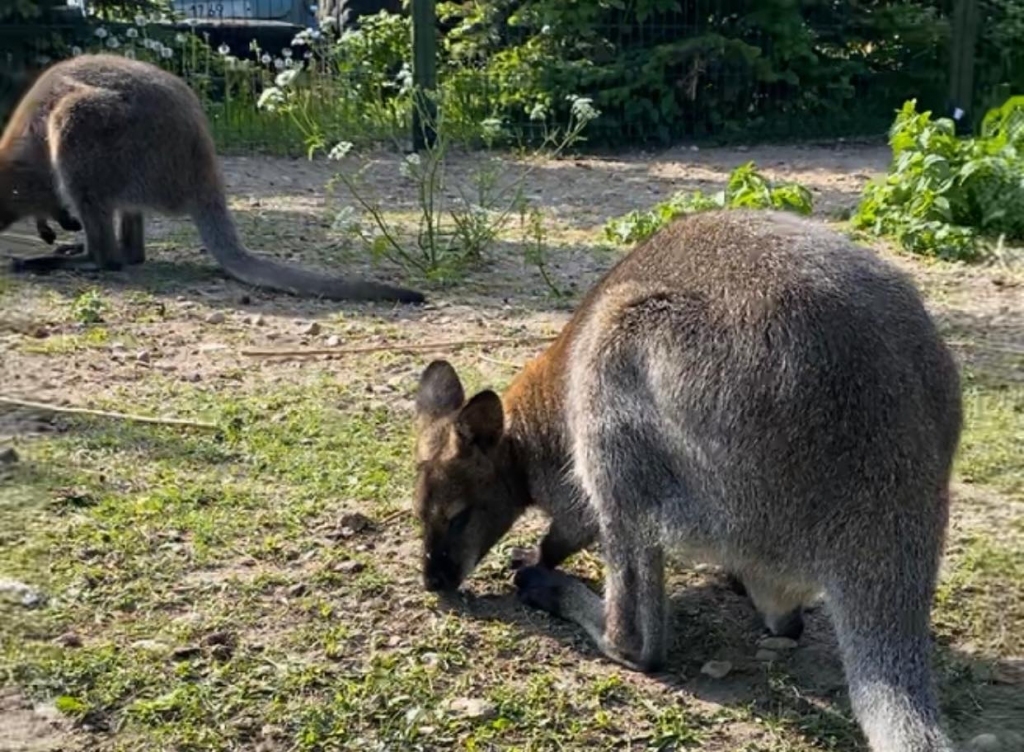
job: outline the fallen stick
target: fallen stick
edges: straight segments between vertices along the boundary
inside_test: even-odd
[[[503,338],[425,343],[396,343],[350,347],[272,350],[252,349],[241,351],[240,355],[254,357],[278,357],[357,354],[380,352],[411,352],[437,350],[471,346],[512,345],[529,344],[550,342],[556,339],[555,335],[518,338]]]
[[[50,412],[61,413],[90,415],[128,421],[166,425],[183,426],[216,430],[220,426],[211,423],[181,419],[161,418],[104,411],[94,409],[64,406],[35,402],[0,396],[0,404],[4,404]]]

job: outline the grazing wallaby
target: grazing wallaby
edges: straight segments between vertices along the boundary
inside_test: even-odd
[[[81,55],[52,65],[40,76],[19,103],[0,140],[0,231],[23,216],[56,217],[65,205],[84,227],[86,261],[101,269],[118,269],[124,264],[140,264],[145,260],[143,212],[151,210],[168,215],[188,215],[193,219],[208,250],[231,277],[258,287],[331,299],[424,301],[420,292],[372,282],[329,277],[252,255],[242,244],[227,205],[223,177],[206,117],[196,96],[180,78],[154,65],[116,55]],[[20,260],[14,268],[29,271],[81,264],[73,254]],[[119,222],[119,238],[115,232],[115,213]]]
[[[417,396],[416,510],[424,529],[423,584],[431,591],[455,589],[528,506],[537,505],[551,516],[551,527],[515,580],[522,600],[581,624],[606,656],[635,669],[653,672],[665,662],[667,634],[664,558],[667,549],[716,563],[737,575],[771,630],[784,632],[807,599],[824,591],[835,626],[855,714],[874,752],[935,752],[952,749],[940,726],[930,664],[930,610],[947,527],[949,479],[962,421],[959,373],[910,280],[870,252],[809,219],[784,212],[712,211],[678,220],[633,250],[590,291],[556,341],[518,374],[502,398],[486,389],[468,399],[451,364],[435,360],[423,371]],[[597,539],[606,564],[604,599],[554,566]]]

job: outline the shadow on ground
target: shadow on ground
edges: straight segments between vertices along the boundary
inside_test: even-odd
[[[666,670],[650,677],[672,690],[714,705],[745,709],[766,722],[784,725],[821,749],[867,750],[866,743],[850,711],[847,687],[833,631],[824,604],[813,607],[805,614],[806,629],[797,649],[788,654],[781,650],[778,661],[767,663],[755,659],[762,625],[749,601],[728,588],[724,576],[677,572],[670,592],[673,638]],[[1022,752],[1011,744],[1024,741],[1024,661],[968,654],[940,641],[934,659],[945,720],[955,739],[965,741],[981,733],[993,733],[1011,741],[1005,752]],[[605,660],[580,628],[519,603],[513,592],[445,600],[442,607],[472,619],[510,623],[526,634],[550,637],[578,651],[581,657]],[[708,661],[729,661],[733,668],[725,678],[716,679],[701,673],[701,667]]]

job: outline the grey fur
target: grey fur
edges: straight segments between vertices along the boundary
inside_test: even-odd
[[[191,216],[209,252],[231,277],[256,287],[333,299],[424,301],[420,292],[373,282],[330,277],[253,255],[242,244],[227,205],[222,173],[206,118],[198,98],[180,78],[154,65],[114,55],[81,55],[49,66],[24,96],[0,140],[0,230],[23,216],[55,217],[66,205],[84,227],[87,262],[103,270],[144,263],[143,212]],[[18,269],[49,268],[79,262],[68,255],[20,262]],[[41,236],[50,230],[39,227]]]
[[[427,585],[456,587],[523,509],[536,503],[553,518],[544,542],[572,540],[547,558],[534,553],[515,575],[522,600],[582,624],[604,653],[627,666],[653,672],[664,664],[667,639],[664,557],[670,551],[718,564],[737,574],[770,628],[785,633],[807,599],[823,590],[835,625],[855,714],[874,752],[945,752],[953,748],[941,729],[930,664],[930,612],[948,521],[948,486],[962,422],[959,374],[911,282],[893,266],[813,220],[778,212],[723,211],[676,220],[627,256],[592,289],[556,342],[521,373],[483,419],[455,402],[419,406],[417,510],[425,526],[425,577],[438,559],[458,562]],[[553,567],[592,538],[597,530],[607,568],[604,599]],[[452,367],[436,361],[423,375],[424,394],[462,395]],[[464,515],[457,535],[449,527],[454,508]],[[490,437],[482,445],[474,439],[480,429]]]

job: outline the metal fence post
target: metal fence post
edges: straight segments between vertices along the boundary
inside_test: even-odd
[[[949,99],[946,110],[956,124],[956,132],[962,136],[973,132],[973,108],[975,55],[979,26],[979,15],[978,0],[956,0],[952,18],[952,36]]]
[[[414,99],[412,117],[412,147],[415,153],[431,147],[436,143],[436,109],[434,100],[428,95],[436,91],[436,36],[437,32],[435,0],[411,0],[412,42],[412,73],[414,89]]]

